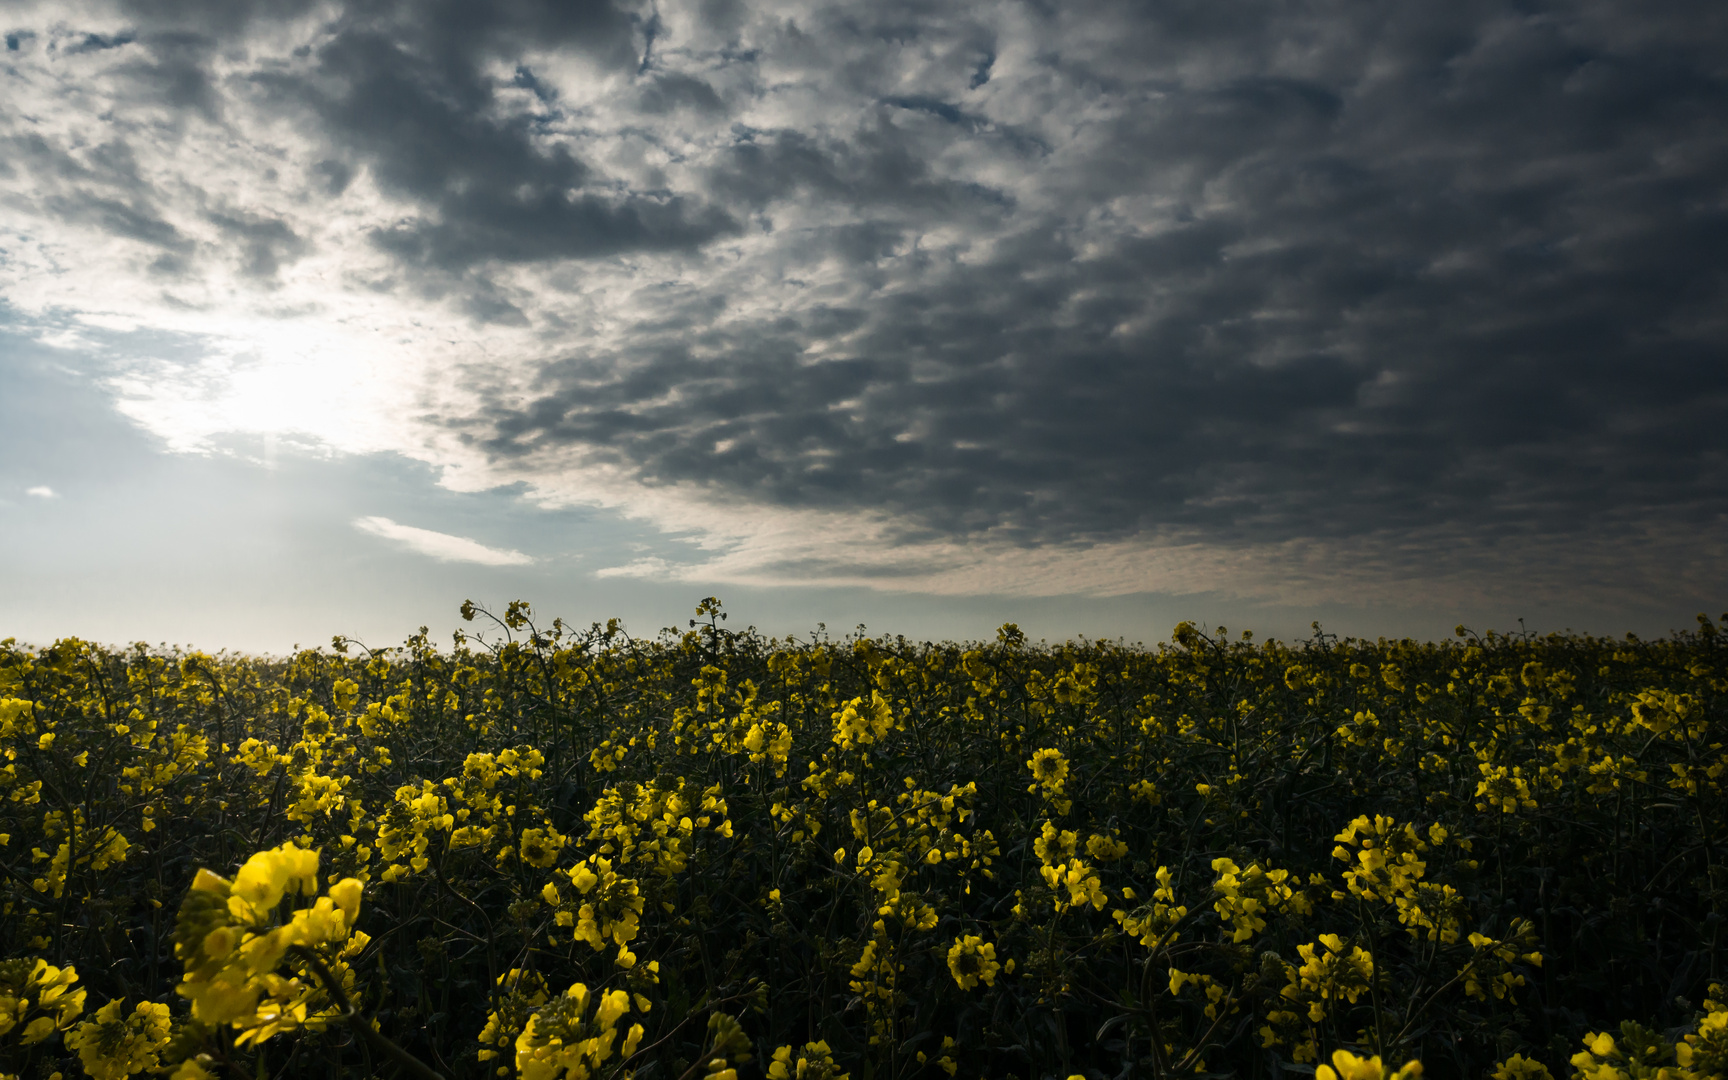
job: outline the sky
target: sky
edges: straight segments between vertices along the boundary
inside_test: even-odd
[[[1454,627],[1660,634],[1728,608],[1728,16],[1721,3],[925,2],[918,0],[414,0],[8,0],[0,19],[0,635],[42,644],[64,636],[278,652],[343,634],[392,645],[423,624],[443,638],[465,598],[499,609],[516,597],[578,626],[616,616],[638,635],[684,623],[704,595],[770,634],[870,632],[969,640],[1014,620],[1035,638],[1164,639],[1178,619],[1290,639],[1311,631],[1439,639]]]

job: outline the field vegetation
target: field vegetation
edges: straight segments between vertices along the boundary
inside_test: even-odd
[[[470,604],[450,647],[421,632],[396,649],[346,640],[279,659],[64,640],[46,648],[0,645],[0,1074],[22,1077],[459,1077],[833,1080],[1242,1077],[1689,1080],[1728,1075],[1728,997],[1720,987],[1728,853],[1728,616],[1661,640],[1469,632],[1442,643],[1313,637],[1290,645],[1181,624],[1168,645],[1033,644],[1009,624],[989,643],[935,644],[866,635],[796,640],[730,630],[712,598],[688,628],[644,640],[608,625],[539,624],[521,602],[496,615]]]

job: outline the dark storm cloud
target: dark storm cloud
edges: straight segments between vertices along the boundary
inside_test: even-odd
[[[236,251],[242,273],[248,277],[264,279],[274,278],[282,266],[307,253],[307,243],[282,220],[245,214],[211,213],[208,219],[219,228],[227,241],[223,246]]]
[[[77,197],[49,197],[46,206],[67,220],[97,226],[112,235],[128,238],[175,253],[189,252],[192,245],[173,224],[152,215],[148,209],[85,193]]]
[[[536,129],[543,117],[499,113],[496,81],[483,70],[485,63],[530,46],[583,48],[618,62],[628,56],[629,26],[611,7],[595,4],[501,9],[496,21],[477,9],[452,4],[433,19],[419,5],[383,13],[351,13],[350,22],[318,49],[311,76],[268,78],[281,93],[306,104],[322,119],[325,133],[370,167],[383,188],[424,207],[416,218],[375,234],[374,241],[409,264],[458,273],[484,261],[523,262],[599,256],[634,250],[690,249],[737,227],[725,211],[672,194],[584,190],[599,177],[568,145],[543,146]],[[537,85],[530,71],[518,67],[517,84]],[[549,93],[539,91],[542,102],[557,108]]]
[[[121,0],[120,11],[138,25],[158,32],[191,31],[225,37],[234,37],[255,23],[277,23],[302,16],[314,7],[316,0]]]
[[[178,255],[186,255],[192,250],[193,242],[161,214],[148,184],[139,176],[137,163],[129,146],[116,140],[87,148],[78,159],[34,132],[7,141],[14,160],[30,168],[38,177],[53,178],[57,190],[41,192],[42,205],[60,219],[90,226],[110,235],[127,238]]]
[[[489,297],[484,264],[590,258],[632,251],[690,250],[739,226],[726,210],[676,192],[628,190],[592,168],[569,139],[545,139],[547,122],[559,116],[560,103],[521,66],[513,83],[537,88],[543,110],[535,115],[503,108],[492,65],[531,50],[582,55],[602,69],[628,70],[636,64],[636,21],[603,0],[574,3],[356,2],[339,11],[312,47],[235,72],[235,57],[306,13],[310,4],[208,4],[198,0],[133,0],[121,6],[132,27],[121,34],[76,33],[55,48],[66,54],[131,47],[113,77],[128,81],[139,98],[222,125],[224,101],[244,100],[296,125],[322,144],[323,156],[309,172],[327,198],[342,195],[358,169],[366,169],[383,193],[407,201],[416,211],[371,235],[377,246],[395,256],[432,295],[466,294],[469,311],[521,314]],[[209,214],[249,276],[270,279],[281,262],[308,250],[285,223],[240,222],[228,214]],[[666,109],[682,105],[712,113],[719,101],[697,80],[668,77],[649,87]],[[152,195],[137,181],[138,198]]]
[[[219,121],[221,117],[220,97],[208,68],[216,41],[200,33],[170,31],[150,34],[143,42],[152,57],[148,60],[135,60],[120,69],[145,93],[155,97],[171,109],[195,113],[211,121]]]
[[[1720,10],[1478,5],[1446,11],[1315,6],[1292,17],[1226,18],[1220,7],[1097,8],[1110,32],[1070,43],[1051,24],[1047,51],[1006,78],[1066,83],[1051,101],[1060,112],[1086,101],[1093,138],[1055,147],[995,99],[961,105],[931,94],[877,98],[942,129],[936,136],[896,117],[841,133],[755,133],[717,158],[708,188],[727,204],[775,213],[788,200],[810,200],[854,221],[786,238],[782,252],[802,267],[838,258],[860,286],[849,308],[805,307],[767,319],[706,317],[723,292],[693,289],[690,316],[661,333],[645,321],[627,349],[551,367],[533,404],[496,411],[486,446],[528,459],[560,444],[636,470],[646,483],[689,481],[789,507],[882,508],[941,536],[1004,530],[1029,542],[1111,538],[1174,525],[1247,541],[1458,525],[1490,531],[1563,531],[1646,514],[1718,528],[1728,492],[1728,127],[1728,37]],[[939,159],[958,143],[1003,156],[1025,171],[994,189],[945,175]],[[872,26],[822,25],[836,71],[867,85]],[[982,260],[903,248],[899,240],[959,219],[990,251]],[[907,37],[943,33],[903,6]],[[1304,65],[1275,62],[1284,47],[1314,53]],[[811,362],[805,350],[828,340],[837,359]],[[985,204],[1014,209],[995,219],[966,210]]]
[[[797,131],[741,132],[737,141],[724,153],[708,179],[712,192],[729,203],[758,210],[788,198],[813,198],[850,210],[870,208],[886,210],[895,216],[914,214],[926,217],[1003,204],[1009,200],[1004,191],[935,175],[915,144],[883,114],[843,135],[818,139]]]
[[[75,55],[80,53],[117,48],[130,43],[136,39],[129,35],[119,35],[111,36],[99,34],[84,34],[82,39],[69,44],[64,50],[69,54]]]
[[[714,116],[724,112],[725,106],[712,87],[701,79],[675,73],[663,73],[654,78],[641,90],[641,106],[644,111],[656,115],[670,113],[682,108],[707,116]]]

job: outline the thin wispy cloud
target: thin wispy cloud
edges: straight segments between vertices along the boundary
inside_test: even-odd
[[[57,493],[50,487],[43,485],[28,487],[25,492],[27,496],[43,499],[53,499],[58,497]]]
[[[394,542],[416,553],[444,562],[463,562],[489,566],[522,566],[535,562],[532,557],[514,550],[489,547],[472,539],[400,524],[386,517],[369,516],[356,519],[352,524],[359,530]]]
[[[675,566],[664,559],[656,557],[636,559],[629,563],[618,566],[600,568],[594,571],[594,576],[598,578],[635,578],[665,580],[689,580],[688,567]]]

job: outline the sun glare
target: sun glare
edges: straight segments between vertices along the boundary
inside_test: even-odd
[[[206,449],[213,437],[224,434],[295,436],[337,452],[366,452],[397,446],[401,422],[419,374],[414,364],[370,335],[354,334],[341,327],[280,319],[225,328],[209,338],[205,356],[191,363],[147,360],[114,380],[122,411],[179,450]]]

